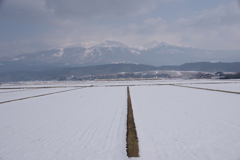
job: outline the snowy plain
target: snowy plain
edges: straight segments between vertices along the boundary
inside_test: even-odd
[[[126,87],[120,87],[116,88],[112,87],[85,88],[67,92],[29,99],[7,103],[0,105],[0,128],[1,132],[0,137],[0,160],[11,160],[15,159],[20,160],[77,160],[81,159],[86,160],[122,160],[127,159],[126,152],[126,106],[127,104],[126,99],[127,95],[126,91]]]
[[[215,160],[239,160],[240,156],[240,141],[239,137],[240,133],[240,99],[238,94],[223,93],[175,86],[142,86],[138,87],[130,87],[132,102],[140,149],[140,159],[169,160],[200,160],[204,159]]]
[[[237,82],[233,83],[226,83],[218,84],[220,83],[214,84],[186,84],[188,85],[184,84],[186,85],[183,84],[183,86],[196,87],[200,88],[213,89],[218,90],[229,91],[236,92],[240,92],[240,83],[236,83]]]
[[[70,90],[70,88],[66,89],[67,88],[57,88],[43,89],[39,88],[41,89],[29,89],[20,91],[16,91],[10,92],[13,90],[11,90],[8,92],[0,92],[0,102],[14,100],[14,99],[18,99],[22,98],[35,96],[39,95],[52,93],[56,92],[67,91],[65,90]],[[72,87],[71,89],[73,89]]]
[[[0,91],[2,87],[3,88],[28,88],[47,87],[59,88],[78,87],[86,87],[93,86],[98,87],[103,86],[101,87],[108,86],[117,86],[136,85],[145,85],[172,84],[187,84],[185,85],[192,84],[200,84],[221,83],[240,83],[240,80],[228,80],[208,79],[210,80],[202,79],[194,79],[190,80],[176,79],[163,79],[161,80],[139,80],[119,81],[72,81],[68,81],[64,82],[60,81],[37,81],[23,82],[13,83],[1,84],[0,87]]]
[[[0,89],[0,93],[6,93],[11,92],[24,91],[26,89],[10,89],[12,90],[6,89]]]
[[[227,93],[174,86],[171,84],[201,87],[199,85],[210,88],[216,85],[217,89],[232,90],[238,88],[240,80],[178,80],[128,81],[97,81],[75,82],[26,82],[19,84],[0,85],[0,88],[31,88],[26,90],[6,89],[0,89],[0,91],[9,91],[9,93],[0,93],[0,101],[12,100],[26,97],[62,91],[68,91],[65,92],[0,104],[0,160],[70,160],[80,159],[83,160],[124,160],[129,158],[126,155],[127,90],[126,86],[130,85],[130,90],[135,121],[139,141],[140,153],[140,158],[130,158],[130,159],[153,160],[200,160],[204,159],[217,160],[240,160],[240,141],[239,137],[240,133],[240,99],[238,94]],[[30,87],[40,87],[38,90]],[[41,88],[41,87],[54,87],[52,88]],[[86,88],[79,87],[84,85]]]

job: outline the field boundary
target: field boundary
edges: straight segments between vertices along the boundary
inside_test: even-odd
[[[223,90],[212,89],[204,88],[194,87],[188,86],[174,85],[173,86],[183,87],[188,88],[199,89],[203,90],[214,91],[228,93],[236,94],[240,94],[240,92],[227,91]]]
[[[75,88],[79,87],[77,88],[88,87],[94,87],[92,86],[43,86],[41,87],[10,87],[6,88],[8,87],[1,88],[0,86],[0,89],[6,90],[17,89],[42,89],[57,88]]]
[[[128,107],[127,120],[127,134],[126,138],[127,142],[127,156],[130,157],[139,157],[139,149],[138,140],[134,118],[132,106],[130,93],[129,89],[129,85],[127,88],[127,103]]]
[[[33,98],[45,96],[54,94],[66,92],[75,90],[79,89],[83,89],[81,88],[77,88],[73,89],[67,90],[56,92],[55,92],[44,94],[33,96],[21,98],[17,99],[11,100],[0,102],[0,104],[8,103],[11,102],[23,100]],[[83,88],[85,88],[84,86]]]
[[[27,90],[22,90],[10,91],[4,92],[0,92],[0,94],[5,93],[18,92],[27,91],[32,90],[34,89],[25,89]]]

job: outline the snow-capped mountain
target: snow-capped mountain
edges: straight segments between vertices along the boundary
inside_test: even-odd
[[[156,48],[166,47],[170,47],[175,46],[170,44],[169,44],[165,42],[160,42],[155,40],[155,41],[150,42],[144,45],[143,46],[145,50],[148,50]]]
[[[105,42],[95,46],[98,47],[110,47],[108,48],[114,47],[129,48],[128,46],[120,42],[114,41],[105,41]]]
[[[73,44],[64,45],[56,49],[52,49],[44,51],[8,57],[0,58],[0,71],[6,69],[12,68],[14,65],[21,66],[33,66],[37,64],[47,66],[58,66],[62,67],[67,66],[84,66],[101,64],[118,63],[137,63],[153,65],[157,66],[164,65],[178,65],[189,62],[214,61],[233,62],[240,61],[240,51],[222,51],[210,50],[198,49],[190,47],[184,47],[173,45],[163,42],[154,41],[147,44],[138,48],[130,47],[120,42],[112,41],[106,41],[106,42],[98,44],[91,43],[87,44],[75,44],[74,43],[75,47],[67,47]]]

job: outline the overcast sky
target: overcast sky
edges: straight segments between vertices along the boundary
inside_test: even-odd
[[[107,40],[113,40],[121,42],[131,46],[140,45],[156,40],[174,44],[183,45],[206,49],[223,49],[227,50],[232,49],[240,49],[240,0],[0,0],[0,56],[33,52],[43,50],[71,43],[84,42],[101,42]]]

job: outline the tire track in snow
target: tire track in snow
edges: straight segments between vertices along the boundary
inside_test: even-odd
[[[122,115],[127,114],[124,107],[121,107],[122,103],[123,103],[125,102],[121,101],[127,97],[125,94],[121,94],[119,98],[117,103],[114,105],[117,105],[117,109],[114,113],[114,119],[111,124],[111,127],[108,129],[107,134],[108,132],[108,137],[113,134],[117,132],[118,128],[122,127],[121,126],[121,119]],[[105,144],[105,146],[108,148],[104,151],[106,151],[111,148],[108,146],[112,146],[114,143],[116,138],[117,140],[118,138],[118,136],[114,137],[114,139],[110,139],[108,138]],[[123,105],[124,106],[128,105],[127,104]],[[114,127],[117,125],[119,127]],[[125,124],[127,122],[126,120]]]
[[[84,144],[88,143],[92,143],[93,138],[92,140],[91,138],[90,142],[88,137],[94,137],[99,131],[99,130],[103,129],[101,127],[103,126],[105,121],[104,122],[105,118],[107,120],[105,116],[103,115],[109,115],[109,112],[111,112],[109,109],[108,105],[106,103],[106,105],[102,107],[101,111],[97,113],[93,113],[97,115],[93,116],[95,117],[91,123],[83,134],[83,135],[80,136],[82,137],[80,141],[80,142]],[[105,99],[101,99],[100,104],[105,101]],[[90,111],[89,115],[95,111],[93,110],[88,110]],[[114,95],[111,95],[111,97],[109,97],[109,99],[113,99]],[[94,131],[91,129],[94,128]]]
[[[86,107],[86,112],[83,117],[74,116],[74,117],[62,126],[70,125],[75,122],[79,120],[83,122],[86,121],[90,121],[90,123],[87,123],[82,126],[76,126],[74,132],[68,134],[68,138],[63,140],[61,146],[67,146],[70,141],[73,145],[76,141],[83,145],[77,146],[81,151],[90,152],[94,151],[100,155],[98,156],[103,156],[110,151],[115,152],[119,149],[117,148],[113,148],[118,140],[120,136],[114,136],[119,130],[122,125],[122,120],[123,115],[120,111],[125,109],[122,104],[123,103],[118,103],[112,100],[116,99],[116,95],[112,94],[107,98],[103,98],[106,96],[94,97],[91,98],[96,100],[90,101],[91,103],[86,104],[91,108]],[[106,127],[106,122],[109,121],[109,117],[104,115],[111,115],[111,119],[110,124]],[[96,149],[95,145],[102,145],[102,150]],[[103,106],[98,106],[94,105],[97,100],[99,104],[104,104]],[[120,102],[125,98],[119,97],[117,100]],[[102,138],[99,143],[99,132]],[[109,106],[111,106],[116,109],[110,109]],[[109,102],[106,100],[108,98]],[[113,106],[113,104],[118,106]],[[95,108],[100,107],[100,109]],[[119,126],[120,127],[116,127],[116,125]],[[52,158],[50,156],[49,160]],[[123,94],[117,94],[122,95]]]
[[[94,105],[89,109],[89,113],[86,117],[85,121],[91,121],[87,125],[81,126],[80,130],[86,130],[80,134],[76,134],[76,137],[71,137],[69,141],[73,141],[75,139],[79,139],[79,143],[83,145],[80,146],[81,151],[90,152],[95,151],[100,157],[105,155],[111,152],[116,153],[119,149],[115,147],[121,145],[115,143],[119,141],[119,136],[116,135],[127,133],[123,130],[123,124],[122,120],[123,116],[123,113],[125,109],[123,104],[123,100],[126,95],[124,94],[112,94],[106,93],[110,96],[106,97],[105,96],[95,97],[92,98],[100,104],[105,104],[101,106]],[[96,145],[100,145],[102,149],[92,147]],[[95,159],[90,157],[95,156],[94,154],[88,158],[91,159]],[[117,159],[113,157],[112,157],[111,159]],[[100,135],[101,139],[98,138]],[[105,95],[104,93],[101,95]],[[107,116],[104,115],[111,115]]]
[[[239,154],[238,150],[239,146],[239,115],[238,117],[239,109],[238,105],[239,100],[237,94],[223,94],[220,92],[210,92],[202,90],[196,90],[171,86],[164,86],[160,87],[131,87],[133,101],[133,105],[136,115],[136,126],[139,127],[140,153],[140,158],[147,159],[213,159],[217,155],[219,159],[236,159]],[[224,96],[229,100],[224,100]],[[228,156],[229,158],[223,157]]]
[[[139,150],[140,159],[144,157],[146,159],[163,159],[162,155],[160,154],[161,152],[166,154],[165,157],[171,157],[171,153],[168,153],[168,152],[164,145],[157,143],[151,143],[153,142],[157,142],[156,138],[153,136],[155,136],[153,131],[158,128],[155,128],[154,124],[150,123],[148,123],[150,118],[145,115],[149,112],[148,111],[144,111],[138,108],[140,107],[137,107],[142,105],[139,102],[139,100],[134,100],[135,94],[136,94],[134,88],[136,88],[139,86],[134,86],[133,88],[132,86],[132,90],[133,102],[132,100],[133,105],[133,109],[135,109],[135,115],[142,117],[140,118],[136,118],[136,127],[139,128],[144,128],[144,132],[139,132],[138,136],[140,140],[139,143]],[[149,98],[150,100],[148,101],[154,101],[154,98],[150,97]],[[146,153],[145,155],[146,151],[148,156],[146,158]],[[156,113],[158,112],[157,110]],[[147,147],[147,151],[146,149]]]
[[[17,145],[13,144],[12,145],[8,145],[8,146],[9,147],[4,149],[6,150],[9,148],[11,148],[15,150],[18,150],[30,143],[35,142],[41,143],[37,137],[38,134],[41,133],[41,135],[45,135],[40,137],[42,138],[40,139],[50,139],[54,137],[61,127],[65,125],[65,123],[61,124],[58,128],[55,127],[56,123],[51,121],[46,124],[48,125],[45,125],[45,122],[43,125],[39,125],[36,130],[33,131],[29,134],[32,136],[25,136],[25,134],[19,133],[18,133],[13,130],[12,132],[15,132],[16,137],[17,136],[23,137],[20,139],[23,139],[22,143]],[[78,89],[82,89],[83,88],[79,88],[75,89],[67,90],[63,91],[55,92],[47,94],[42,95],[40,96],[55,94],[55,93],[59,93],[76,90]],[[61,111],[59,110],[53,110],[50,106],[48,109],[48,112],[55,112],[55,114],[61,114]],[[53,131],[49,132],[46,128],[55,128]],[[40,122],[42,122],[42,117],[39,117],[37,121]],[[48,143],[42,143],[42,145],[46,145]],[[67,124],[70,125],[71,125],[71,123]]]
[[[6,122],[4,127],[10,125],[15,131],[9,135],[7,130],[2,136],[9,139],[0,144],[1,152],[3,156],[2,159],[13,159],[13,157],[17,157],[20,159],[42,159],[46,160],[59,159],[59,160],[68,159],[74,160],[81,159],[89,160],[96,159],[108,159],[125,160],[127,159],[125,146],[126,146],[126,96],[126,87],[118,88],[104,88],[97,87],[95,88],[86,88],[86,90],[78,90],[62,94],[49,96],[36,99],[31,99],[27,101],[22,101],[12,104],[6,104],[1,109],[10,115],[11,114],[15,117],[14,123],[6,121],[11,118],[8,116],[2,118],[2,122]],[[23,105],[18,114],[14,111],[18,109],[18,105]],[[27,114],[31,112],[32,116]],[[17,122],[21,123],[18,125],[15,123]],[[37,102],[37,104],[32,103]]]
[[[46,125],[43,126],[31,133],[31,135],[35,135],[40,133],[46,136],[42,136],[42,139],[49,139],[54,138],[55,135],[62,130],[65,126],[69,126],[70,125],[80,119],[78,118],[80,117],[74,115],[69,119],[68,119],[59,125],[57,128],[53,127],[57,124],[55,122],[51,122]],[[69,141],[70,139],[74,139],[77,132],[83,128],[76,127],[76,128],[80,128],[75,131],[76,132],[71,132],[67,138],[66,139],[62,139],[58,142],[65,144],[65,142]],[[83,120],[85,119],[86,120],[88,116],[89,116],[92,111],[90,111],[87,107],[82,109],[82,112],[86,112],[86,114],[80,118]],[[55,128],[55,129],[50,132],[44,128]],[[61,114],[61,110],[57,110],[56,109],[55,114]],[[91,106],[94,102],[95,101],[91,101],[91,102],[87,104]],[[34,139],[35,138],[30,139],[29,137],[28,140],[29,141]],[[52,112],[50,109],[49,112]],[[78,111],[76,108],[76,112]],[[65,119],[64,116],[63,119]],[[41,119],[40,117],[39,121]]]

